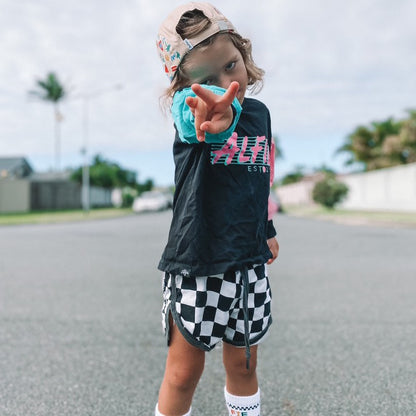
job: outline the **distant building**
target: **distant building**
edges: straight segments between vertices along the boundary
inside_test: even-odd
[[[34,171],[32,167],[24,157],[0,157],[0,179],[20,179],[25,178],[31,175]]]
[[[36,173],[28,162],[25,157],[0,157],[0,213],[13,212],[25,212],[43,210],[51,210],[80,209],[82,205],[81,200],[81,185],[75,182],[70,179],[71,171],[55,172],[48,172]],[[111,190],[98,187],[90,187],[90,203],[91,207],[105,207],[112,206],[111,195]]]

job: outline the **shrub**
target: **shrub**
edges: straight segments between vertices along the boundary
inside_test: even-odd
[[[344,183],[337,181],[333,175],[327,175],[324,179],[316,183],[313,189],[312,196],[314,201],[326,207],[331,209],[345,198],[348,193],[348,187]]]
[[[137,190],[131,187],[126,186],[122,190],[122,207],[125,208],[132,207],[134,200],[134,199],[137,195]]]
[[[122,196],[122,207],[131,207],[133,203],[134,200],[134,196],[128,193],[123,193]]]

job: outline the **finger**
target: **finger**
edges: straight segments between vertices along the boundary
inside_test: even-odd
[[[187,97],[185,101],[194,116],[194,123],[196,135],[198,141],[205,141],[205,132],[201,129],[201,125],[206,119],[206,112],[201,111],[201,105],[200,100],[196,97]]]
[[[217,134],[222,132],[226,130],[230,127],[230,121],[227,119],[223,119],[225,120],[220,120],[206,121],[201,124],[200,128],[205,132],[207,132],[213,134]]]
[[[237,81],[233,81],[228,88],[222,98],[222,101],[227,105],[231,105],[238,92],[239,88],[239,84]]]
[[[211,91],[205,88],[198,84],[193,84],[191,87],[193,92],[201,99],[206,103],[208,107],[212,107],[217,103],[219,96]]]
[[[205,132],[209,132],[212,133],[211,129],[210,131],[211,125],[212,123],[208,121],[204,121],[200,126],[200,129]]]
[[[214,123],[210,121],[206,121],[201,124],[200,128],[203,132],[207,132],[211,134],[217,134],[225,130],[226,128],[227,127],[222,128],[218,123]]]
[[[195,123],[194,121],[196,136],[198,141],[203,142],[201,141],[205,141],[205,131],[201,129],[202,124],[206,121],[206,114],[199,112],[201,111],[196,110],[194,115],[195,117]]]
[[[199,143],[200,142],[205,142],[205,132],[199,129],[196,129],[196,137]]]
[[[275,255],[272,251],[272,258],[270,258],[267,262],[267,264],[271,264],[277,259],[277,255]]]
[[[188,105],[190,109],[193,114],[195,113],[195,110],[197,106],[197,98],[193,97],[187,97],[185,101],[187,105]]]
[[[237,81],[233,81],[228,88],[224,94],[224,95],[219,97],[218,95],[207,89],[198,84],[193,84],[191,87],[194,93],[206,103],[210,107],[212,107],[220,102],[222,104],[225,106],[231,105],[238,92],[239,88],[239,84]]]

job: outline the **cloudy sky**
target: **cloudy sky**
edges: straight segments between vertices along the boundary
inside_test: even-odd
[[[168,0],[70,0],[0,0],[0,156],[25,156],[36,170],[43,171],[54,167],[53,107],[29,97],[28,91],[34,88],[36,79],[43,78],[53,70],[70,92],[67,100],[62,103],[62,167],[79,166],[82,162],[81,149],[84,145],[83,124],[85,97],[89,96],[88,151],[90,155],[100,153],[105,157],[138,172],[140,181],[151,177],[159,184],[171,184],[173,175],[171,148],[173,136],[172,121],[159,110],[158,98],[168,84],[156,52],[154,40],[159,24],[173,7],[184,2]],[[238,0],[222,0],[214,3],[234,24],[241,34],[252,39],[254,59],[266,72],[264,90],[257,96],[271,109],[273,130],[280,138],[284,159],[278,163],[277,176],[281,176],[300,164],[309,169],[325,164],[343,172],[345,156],[334,156],[334,152],[357,125],[389,117],[404,118],[408,108],[416,108],[416,2],[412,0]]]

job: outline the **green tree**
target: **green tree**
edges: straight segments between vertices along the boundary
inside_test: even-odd
[[[398,136],[400,141],[401,147],[401,156],[405,163],[412,163],[416,162],[416,110],[408,110],[409,117],[402,121],[400,131]]]
[[[95,155],[89,170],[90,175],[90,185],[92,185],[110,189],[115,188],[131,187],[132,188],[137,189],[137,174],[133,171],[127,170],[122,168],[116,163],[105,159],[100,155]],[[81,184],[82,182],[82,166],[73,172],[71,176],[71,179]]]
[[[52,104],[54,111],[55,129],[54,127],[55,145],[55,169],[60,171],[60,143],[61,139],[60,128],[60,124],[63,118],[59,110],[59,103],[66,97],[67,93],[65,89],[54,72],[49,72],[44,80],[38,79],[36,82],[37,89],[29,91],[29,94],[41,100]]]
[[[325,178],[317,182],[314,187],[312,193],[312,197],[314,201],[328,208],[332,209],[340,202],[345,198],[348,193],[348,187],[343,183],[337,180],[334,174],[328,173]]]
[[[139,195],[144,192],[152,190],[154,186],[154,183],[152,179],[147,179],[145,182],[137,184],[137,190]]]
[[[317,173],[329,174],[330,175],[335,175],[336,173],[333,169],[329,167],[325,164],[322,164],[321,166],[314,169],[314,172]]]
[[[304,178],[305,174],[304,170],[305,170],[304,166],[299,165],[297,166],[296,166],[294,171],[287,174],[283,177],[281,181],[281,185],[286,185],[298,182],[302,180]]]
[[[395,121],[392,117],[382,121],[373,122],[368,126],[358,126],[346,139],[344,144],[336,151],[337,153],[346,152],[350,154],[350,158],[346,161],[346,165],[357,163],[363,164],[364,170],[372,170],[396,165],[402,163],[401,159],[397,157],[397,147],[393,138],[399,134],[402,124],[403,123]],[[393,150],[388,154],[387,149]]]

